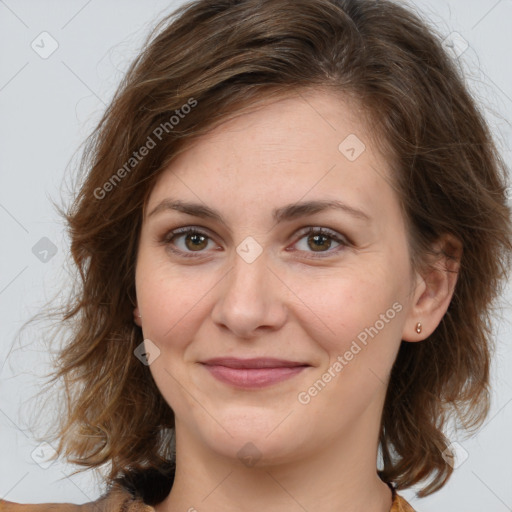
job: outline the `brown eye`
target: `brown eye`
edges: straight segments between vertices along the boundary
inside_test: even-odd
[[[210,236],[194,227],[186,227],[177,229],[165,235],[161,241],[165,245],[173,252],[185,257],[194,257],[194,253],[203,253],[211,240]]]
[[[316,234],[308,236],[308,245],[313,251],[317,251],[323,249],[323,248],[328,249],[330,248],[332,241],[329,237],[323,234]]]
[[[184,257],[192,257],[199,256],[207,252],[208,244],[212,239],[208,234],[193,227],[185,227],[171,231],[160,241],[169,248],[172,252]],[[303,233],[296,245],[303,240],[306,240],[305,247],[299,247],[298,250],[305,253],[317,253],[317,257],[331,256],[346,247],[350,246],[350,242],[343,236],[332,230],[325,228],[308,227]],[[338,245],[331,250],[333,242]]]
[[[208,244],[204,242],[208,238],[203,235],[198,233],[193,232],[191,233],[185,234],[185,244],[187,248],[193,251],[205,248]]]
[[[298,242],[294,245],[298,246],[298,250],[305,252],[312,252],[317,253],[319,257],[329,256],[346,247],[350,246],[350,242],[344,237],[336,232],[326,228],[321,228],[309,227],[302,235]],[[301,248],[299,243],[304,239],[306,242]],[[333,242],[339,244],[331,250]]]

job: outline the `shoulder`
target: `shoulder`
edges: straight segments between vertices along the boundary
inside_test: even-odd
[[[415,510],[409,505],[405,499],[398,495],[395,495],[395,497],[393,501],[393,505],[390,512],[415,512]]]
[[[59,512],[154,512],[154,508],[143,502],[139,497],[135,497],[125,488],[119,485],[114,485],[102,496],[96,500],[84,504],[60,503],[24,504],[0,499],[0,512],[44,512],[48,511]]]

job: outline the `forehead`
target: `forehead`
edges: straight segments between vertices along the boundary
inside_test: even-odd
[[[246,207],[245,215],[282,204],[307,199],[347,199],[375,213],[397,201],[391,182],[389,163],[377,149],[365,124],[365,118],[359,105],[339,95],[309,91],[267,101],[246,112],[231,118],[196,140],[170,164],[157,181],[148,202],[148,212],[169,195],[201,202],[226,212],[241,204]]]

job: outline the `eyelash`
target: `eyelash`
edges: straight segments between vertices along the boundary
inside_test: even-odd
[[[336,232],[328,228],[316,227],[310,226],[300,233],[300,237],[296,243],[305,237],[313,235],[323,235],[340,244],[340,246],[334,250],[322,251],[312,254],[316,254],[311,258],[320,258],[332,256],[332,254],[352,245],[349,240]],[[193,226],[179,228],[165,234],[160,241],[162,243],[167,246],[174,253],[187,258],[191,257],[194,258],[201,257],[200,253],[205,251],[197,251],[197,255],[192,252],[186,252],[173,248],[171,242],[177,237],[190,234],[203,236],[208,239],[212,239],[207,233]]]

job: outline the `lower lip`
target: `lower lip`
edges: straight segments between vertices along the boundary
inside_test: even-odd
[[[246,388],[260,388],[281,382],[296,375],[306,368],[306,366],[250,369],[252,368],[234,368],[217,365],[204,365],[209,372],[220,381],[239,387]]]

